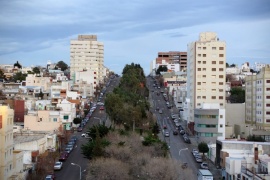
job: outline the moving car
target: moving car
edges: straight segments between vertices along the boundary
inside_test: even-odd
[[[54,174],[48,174],[47,176],[46,174],[45,180],[55,180],[55,178]]]
[[[63,163],[59,161],[55,162],[54,166],[54,170],[61,170],[62,168]]]
[[[104,106],[102,106],[98,109],[100,110],[104,110]]]
[[[170,136],[169,132],[165,132],[165,137],[169,137]]]
[[[159,114],[162,114],[163,112],[161,108],[159,111]]]

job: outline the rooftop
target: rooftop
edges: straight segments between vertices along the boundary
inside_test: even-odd
[[[28,142],[34,141],[44,138],[44,135],[21,135],[23,136],[19,135],[18,136],[14,136],[14,144],[16,144]]]

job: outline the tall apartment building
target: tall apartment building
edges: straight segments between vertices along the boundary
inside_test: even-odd
[[[75,80],[75,76],[76,72],[85,71],[91,71],[96,75],[95,79],[97,84],[103,81],[104,76],[103,71],[104,73],[103,67],[104,69],[104,46],[102,42],[98,42],[97,40],[97,36],[95,35],[79,35],[77,40],[71,40],[70,45],[70,71],[71,79]]]
[[[262,68],[259,74],[255,75],[246,76],[246,96],[245,100],[246,104],[246,117],[245,119],[247,124],[254,125],[255,129],[260,130],[268,130],[269,141],[270,139],[270,65],[266,65],[266,66]]]
[[[203,121],[197,122],[196,125],[195,119],[199,120],[198,118],[206,116],[211,115],[209,109],[213,107],[220,109],[225,109],[225,99],[226,61],[226,43],[219,40],[216,33],[210,32],[203,32],[205,33],[200,33],[199,40],[188,44],[188,49],[187,54],[188,54],[187,77],[187,96],[190,100],[189,109],[189,116],[187,120],[189,124],[189,127],[194,134],[194,130],[195,130],[198,136],[206,136],[210,137],[217,136],[221,136],[220,131],[224,128],[225,124],[221,125],[218,121],[224,120],[225,116],[225,112],[221,111],[214,113],[212,118],[208,118]],[[205,107],[207,107],[207,112],[202,116],[199,114],[195,114],[195,109],[201,109]],[[201,110],[196,113],[205,113]],[[218,113],[223,113],[219,117]],[[209,104],[211,105],[204,106],[204,104]],[[197,128],[194,129],[194,123]],[[215,104],[214,106],[210,104]],[[214,117],[214,121],[212,121]]]
[[[180,70],[181,71],[186,69],[187,67],[187,52],[174,51],[170,51],[168,52],[158,52],[158,57],[156,59],[156,64],[161,64],[164,62],[161,60],[165,60],[167,64],[179,64]]]

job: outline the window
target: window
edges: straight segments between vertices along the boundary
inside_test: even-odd
[[[219,82],[219,85],[223,85],[223,82]]]
[[[206,61],[203,61],[203,64],[206,64]]]
[[[219,54],[219,57],[224,57],[224,55],[223,54]]]
[[[220,115],[220,118],[223,118],[223,115]]]
[[[201,82],[197,82],[197,85],[201,85]]]
[[[216,89],[212,89],[212,92],[216,92]]]
[[[266,104],[266,107],[270,107],[270,104]]]
[[[222,98],[223,100],[223,96],[219,96],[220,101]]]
[[[202,104],[198,103],[197,102],[197,106],[200,106]]]
[[[268,111],[267,110],[266,115],[270,115],[270,111]]]
[[[270,80],[266,80],[266,83],[270,83]]]
[[[223,92],[223,89],[219,89],[219,92]]]
[[[220,124],[220,128],[223,128],[223,124]]]
[[[203,47],[203,50],[206,50],[206,47]]]
[[[96,72],[93,73],[96,74]]]
[[[57,118],[53,118],[53,121],[56,122],[57,122]]]
[[[216,71],[216,68],[212,68],[212,71]]]
[[[66,114],[63,118],[64,120],[68,120],[69,118],[68,114],[67,116]]]
[[[206,75],[201,76],[204,78],[206,78]]]
[[[198,68],[198,71],[201,71],[201,68]]]
[[[224,64],[224,61],[219,61],[219,64]]]
[[[201,61],[198,61],[198,64],[201,64]]]
[[[219,50],[224,50],[224,47],[219,47]]]
[[[201,99],[201,96],[197,96],[197,99]]]
[[[206,68],[203,68],[203,71],[206,71]]]
[[[198,57],[201,57],[201,54],[198,54]]]
[[[266,99],[270,99],[270,96],[266,96]]]
[[[219,78],[223,78],[223,75],[219,75]]]
[[[96,82],[93,83],[96,84]]]
[[[212,50],[216,50],[216,47],[212,47]]]
[[[206,54],[203,54],[203,57],[206,57]]]
[[[206,96],[202,96],[203,99],[206,99]]]
[[[93,78],[96,79],[96,77]]]
[[[212,64],[216,64],[216,61],[212,61]]]
[[[216,99],[216,96],[213,96],[210,98],[215,99]]]
[[[219,68],[219,71],[223,71],[223,68]]]
[[[201,47],[198,47],[198,50],[201,50]]]

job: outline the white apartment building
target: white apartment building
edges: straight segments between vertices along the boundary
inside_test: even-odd
[[[13,143],[13,124],[14,110],[9,108],[8,106],[2,106],[1,104],[0,109],[0,178],[1,180],[14,179],[18,179],[23,177],[23,174],[19,172],[23,172],[23,155],[21,151],[13,151],[14,146]]]
[[[188,44],[188,48],[187,55],[188,53],[187,76],[187,92],[187,96],[190,100],[190,105],[188,122],[190,131],[194,134],[194,123],[197,124],[194,120],[194,113],[195,109],[201,109],[203,103],[210,103],[219,104],[219,109],[224,109],[226,100],[225,92],[226,70],[226,44],[224,41],[220,41],[216,33],[210,32],[203,32],[205,33],[200,33],[199,40]],[[205,121],[205,125],[209,124],[209,121]],[[223,123],[223,128],[225,125]]]
[[[76,79],[76,72],[85,71],[90,71],[96,73],[97,81],[97,82],[101,82],[103,79],[104,50],[104,46],[102,42],[98,42],[97,40],[97,36],[95,35],[78,35],[78,39],[74,40],[71,40],[70,45],[70,76],[73,81]]]
[[[155,66],[156,71],[159,67],[160,66],[167,66],[168,71],[173,72],[171,71],[175,72],[180,71],[180,64],[175,63],[175,64],[168,63],[166,60],[162,60],[162,62],[160,63],[156,63]]]
[[[246,117],[245,119],[247,124],[254,126],[253,133],[253,134],[258,135],[263,135],[267,136],[265,140],[270,141],[270,65],[267,65],[261,69],[260,73],[256,75],[246,76],[246,99],[245,97],[246,105]]]

